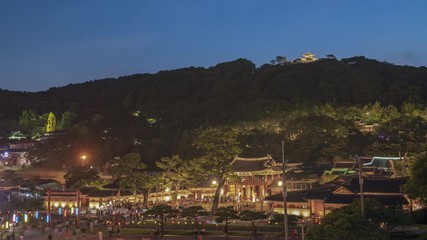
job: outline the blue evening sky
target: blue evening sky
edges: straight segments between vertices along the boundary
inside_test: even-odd
[[[309,50],[320,57],[333,54],[340,58],[362,55],[367,57],[402,65],[427,66],[427,0],[400,1],[396,0],[359,0],[355,1],[335,0],[123,0],[0,0],[0,88],[23,91],[38,91],[79,82],[138,73],[154,73],[158,71],[194,66],[207,67],[242,57],[251,60],[259,66],[281,55],[293,60]]]

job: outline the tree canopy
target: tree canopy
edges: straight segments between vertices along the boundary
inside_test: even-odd
[[[156,205],[152,207],[146,211],[144,213],[145,216],[148,216],[153,218],[159,223],[161,232],[163,235],[164,230],[164,226],[165,218],[168,217],[172,217],[176,215],[177,211],[178,210],[173,209],[172,206],[163,204],[159,205]]]
[[[200,158],[204,163],[207,173],[215,177],[217,182],[217,186],[212,205],[212,211],[215,212],[218,207],[220,192],[225,182],[233,173],[231,166],[231,162],[241,153],[241,149],[239,145],[238,138],[239,133],[233,130],[209,128],[199,134],[193,144],[198,150],[202,152],[202,156]]]
[[[180,215],[184,217],[190,217],[194,219],[195,223],[195,227],[198,228],[198,218],[201,216],[205,216],[209,215],[208,211],[201,206],[190,206],[186,208],[185,208],[181,211]]]
[[[227,207],[219,207],[214,214],[216,216],[215,221],[218,221],[216,222],[220,223],[224,222],[225,224],[224,231],[227,237],[228,235],[229,230],[228,225],[230,220],[239,218],[238,212],[235,210],[233,206],[229,206]]]
[[[265,219],[269,216],[263,212],[254,211],[248,210],[244,210],[238,214],[241,220],[246,221],[250,221],[254,230],[255,227],[255,221]]]
[[[400,209],[396,208],[387,208],[374,199],[365,199],[365,209],[366,217],[361,216],[360,201],[354,201],[351,205],[336,209],[333,210],[323,218],[321,224],[310,227],[306,235],[306,239],[310,240],[323,239],[346,239],[353,240],[360,239],[389,239],[391,231],[396,227],[410,225],[413,223],[411,217]],[[382,223],[385,227],[380,227]]]
[[[413,199],[419,199],[422,203],[427,203],[427,154],[424,152],[422,156],[416,160],[411,169],[411,173],[410,177],[408,181],[404,186],[404,191]]]
[[[157,167],[161,169],[163,178],[173,185],[174,189],[173,199],[174,203],[177,200],[178,192],[181,186],[185,186],[188,187],[192,186],[201,180],[204,171],[202,166],[196,161],[186,161],[180,158],[179,155],[174,155],[171,157],[165,157],[161,158],[161,160],[156,162]]]
[[[130,153],[120,158],[116,159],[113,165],[112,174],[114,179],[119,180],[120,188],[125,189],[130,189],[135,192],[140,189],[143,189],[148,181],[148,177],[145,172],[147,167],[141,160],[139,153]]]
[[[99,173],[96,168],[95,168],[88,166],[71,166],[73,167],[68,168],[64,176],[65,182],[65,186],[68,188],[76,188],[74,189],[81,188],[87,186],[89,186],[94,183],[100,179]]]
[[[90,148],[91,162],[96,165],[111,164],[116,158],[131,152],[139,152],[148,168],[156,168],[155,162],[162,157],[178,154],[182,159],[194,159],[197,155],[191,144],[199,129],[206,129],[210,127],[228,128],[238,132],[243,154],[249,156],[263,156],[268,153],[277,158],[281,156],[275,138],[282,133],[289,132],[300,135],[290,144],[289,159],[310,162],[329,160],[336,156],[342,157],[349,154],[369,155],[376,151],[395,155],[408,152],[411,157],[425,140],[422,134],[422,126],[427,118],[426,104],[427,94],[427,67],[398,66],[360,56],[337,60],[331,54],[325,59],[306,64],[289,63],[283,64],[265,64],[259,67],[245,58],[218,64],[209,68],[192,67],[150,74],[141,74],[91,81],[84,83],[52,88],[45,92],[27,93],[0,90],[0,131],[4,136],[18,129],[28,134],[41,135],[40,129],[44,127],[48,113],[53,112],[58,118],[57,127],[64,132],[53,141],[47,140],[30,153],[34,159],[50,161],[49,166],[61,167],[74,162],[79,151]],[[360,131],[355,122],[376,125],[372,133]],[[278,55],[277,61],[281,62],[286,58]]]

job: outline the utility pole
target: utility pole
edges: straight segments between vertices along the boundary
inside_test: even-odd
[[[47,214],[46,219],[47,217],[47,224],[49,228],[51,225],[51,190],[52,189],[48,188],[48,194],[47,198],[48,196],[47,209]]]
[[[284,216],[284,231],[285,240],[288,240],[288,225],[287,206],[287,192],[286,173],[286,166],[284,154],[284,140],[282,140],[282,163],[283,167],[282,180],[282,188],[283,186],[282,194],[283,198]]]
[[[363,186],[363,165],[360,157],[356,155],[359,167],[359,172],[358,177],[360,189],[360,197],[361,211],[362,217],[365,217],[364,197]]]
[[[77,211],[76,226],[79,230],[80,228],[80,213],[81,209],[79,208],[81,208],[80,201],[80,188],[78,188],[77,193]]]

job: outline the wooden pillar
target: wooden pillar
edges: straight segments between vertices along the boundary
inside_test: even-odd
[[[264,184],[259,184],[259,190],[260,194],[259,198],[260,202],[260,210],[263,211],[263,206],[265,193]]]

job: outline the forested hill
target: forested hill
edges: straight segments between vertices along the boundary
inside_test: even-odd
[[[141,145],[162,149],[168,154],[180,149],[184,152],[179,146],[172,146],[171,142],[182,139],[186,132],[202,127],[224,125],[232,126],[244,122],[259,121],[271,115],[278,115],[298,109],[329,104],[336,106],[361,106],[377,102],[384,106],[393,105],[399,108],[404,103],[412,103],[425,106],[427,98],[427,67],[398,66],[361,57],[353,57],[340,60],[326,59],[304,64],[287,63],[283,64],[266,64],[257,68],[255,64],[245,59],[222,63],[210,68],[198,68],[192,67],[168,71],[162,71],[156,74],[138,74],[112,79],[95,80],[79,84],[73,84],[36,93],[13,92],[0,90],[0,106],[3,134],[11,128],[19,128],[17,123],[23,110],[30,109],[39,114],[50,112],[58,114],[68,111],[75,113],[74,124],[79,124],[97,121],[97,127],[112,128],[118,122],[135,128],[126,131],[126,126],[117,127],[118,135],[132,134],[136,138],[151,138]],[[127,123],[126,119],[131,116],[141,117],[140,123]],[[154,144],[152,139],[159,139]]]
[[[335,103],[350,105],[357,105],[376,102],[377,101],[384,105],[392,104],[398,106],[406,101],[425,104],[427,97],[427,67],[420,67],[398,66],[361,57],[352,57],[340,61],[327,59],[307,64],[264,65],[258,68],[250,61],[243,59],[222,63],[210,68],[197,68],[193,67],[168,71],[162,71],[156,74],[138,74],[112,79],[106,79],[91,81],[79,84],[72,84],[57,88],[52,88],[47,91],[35,93],[0,91],[0,111],[7,113],[19,113],[24,109],[31,107],[42,110],[61,110],[65,108],[74,107],[84,110],[128,110],[140,108],[149,114],[162,115],[164,111],[173,110],[178,107],[185,107],[179,111],[186,111],[186,106],[193,108],[197,104],[203,112],[208,109],[214,115],[249,107],[253,110],[257,106],[264,107],[278,102],[292,105],[303,104]]]

